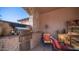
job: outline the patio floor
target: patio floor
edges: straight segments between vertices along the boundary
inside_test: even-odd
[[[51,46],[47,46],[39,45],[34,48],[30,50],[32,51],[52,51],[52,47]]]

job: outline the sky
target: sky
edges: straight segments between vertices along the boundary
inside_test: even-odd
[[[0,16],[1,20],[3,20],[13,22],[19,22],[16,20],[18,20],[29,17],[29,15],[23,8],[19,7],[0,7]]]

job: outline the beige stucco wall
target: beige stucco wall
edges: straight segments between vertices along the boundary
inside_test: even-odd
[[[40,34],[38,33],[39,29],[39,14],[37,10],[35,9],[33,9],[33,29],[32,27],[33,30],[31,42],[31,49],[37,46],[39,42]]]
[[[53,33],[57,30],[63,30],[61,29],[65,28],[66,23],[65,25],[65,23],[66,21],[75,19],[79,18],[79,8],[62,8],[55,10],[44,14],[40,14],[39,21],[40,19],[40,23],[39,27],[40,25],[40,30],[43,31],[45,31],[45,28],[44,27],[46,23],[49,27],[48,32]]]
[[[19,36],[8,36],[0,38],[0,51],[19,51],[20,50],[19,47],[19,43],[20,45],[19,40]]]

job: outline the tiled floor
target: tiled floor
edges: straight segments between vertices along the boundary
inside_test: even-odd
[[[32,51],[52,51],[52,47],[50,46],[45,46],[39,45],[34,48],[30,50]]]

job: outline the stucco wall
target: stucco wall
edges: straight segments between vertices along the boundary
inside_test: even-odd
[[[19,51],[20,50],[19,47],[19,36],[8,36],[0,38],[0,51]]]
[[[40,34],[38,33],[39,29],[39,14],[34,8],[33,17],[33,30],[31,42],[31,49],[37,46],[39,42]]]
[[[56,10],[43,14],[41,14],[39,18],[40,22],[39,25],[40,23],[40,29],[41,31],[45,31],[45,25],[46,23],[49,27],[47,31],[51,33],[53,33],[57,30],[63,30],[61,29],[65,28],[65,23],[67,20],[71,20],[79,18],[79,8],[61,8]]]

